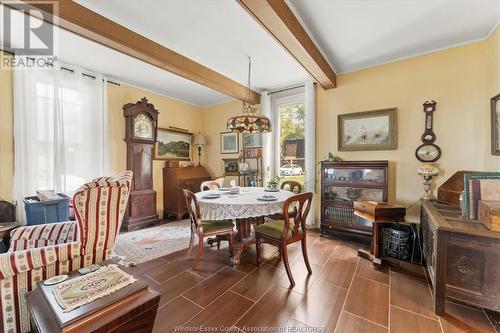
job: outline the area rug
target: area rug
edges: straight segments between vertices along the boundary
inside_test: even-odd
[[[189,244],[190,232],[190,227],[189,220],[180,220],[182,221],[173,222],[153,227],[141,229],[134,231],[120,233],[117,238],[114,250],[114,254],[118,256],[127,263],[138,264],[187,248]]]
[[[58,304],[60,305],[64,312],[69,312],[81,306],[89,303],[97,299],[108,295],[127,286],[137,280],[134,277],[124,272],[115,265],[108,265],[101,268],[94,272],[70,280],[57,285],[52,291]]]

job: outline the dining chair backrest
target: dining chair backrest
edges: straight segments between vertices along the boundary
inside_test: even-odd
[[[215,179],[213,180],[218,183],[220,187],[223,187],[224,186],[225,176],[220,176]]]
[[[219,183],[220,182],[210,180],[209,181],[205,181],[201,183],[200,187],[200,191],[205,191],[210,190],[217,189],[221,187]]]
[[[302,189],[302,185],[299,182],[291,180],[288,180],[281,183],[281,189],[285,189],[286,191],[287,187],[289,191],[295,193],[301,193]]]
[[[189,190],[185,189],[183,189],[183,194],[186,202],[187,210],[188,208],[189,218],[191,223],[191,227],[193,231],[198,231],[202,224],[201,225],[200,210],[200,206],[198,201],[197,198],[194,193]]]
[[[308,214],[311,206],[313,195],[310,191],[292,196],[285,201],[283,206],[284,226],[282,235],[282,239],[286,239],[286,235],[287,236],[290,229],[291,228],[292,236],[295,237],[301,233],[304,235],[306,230],[305,225]],[[294,214],[292,219],[290,215],[290,206],[292,206]],[[291,219],[293,221],[293,225],[291,226],[290,223]]]

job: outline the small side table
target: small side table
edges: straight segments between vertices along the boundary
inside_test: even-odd
[[[5,223],[0,223],[0,253],[4,253],[9,249],[10,232],[21,225],[17,222],[7,222]]]
[[[383,204],[378,204],[367,201],[354,201],[354,214],[372,223],[372,232],[371,247],[370,251],[362,249],[358,249],[358,255],[372,261],[374,269],[380,269],[382,264],[382,258],[381,260],[379,245],[381,238],[379,231],[381,225],[389,223],[397,223],[405,221],[406,209],[403,207],[395,205]]]

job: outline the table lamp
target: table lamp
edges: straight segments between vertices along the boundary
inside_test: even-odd
[[[198,149],[198,155],[199,161],[198,166],[201,166],[201,152],[202,146],[206,144],[204,136],[203,136],[200,131],[198,134],[195,134],[194,139],[194,145],[197,145]]]
[[[426,163],[428,164],[424,164],[419,168],[417,170],[418,174],[422,176],[423,178],[424,192],[425,192],[422,198],[427,199],[433,199],[433,197],[431,191],[432,181],[432,177],[438,175],[439,171],[439,170],[435,165],[431,163]]]

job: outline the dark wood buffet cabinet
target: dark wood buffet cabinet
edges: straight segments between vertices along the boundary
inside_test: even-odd
[[[323,161],[321,164],[321,232],[324,234],[330,231],[340,231],[354,233],[367,236],[371,236],[372,232],[372,224],[364,219],[354,215],[353,201],[368,201],[387,202],[388,192],[388,161],[343,161],[335,162]]]
[[[185,204],[185,200],[182,193],[182,189],[188,189],[195,193],[200,191],[200,186],[203,181],[210,180],[212,179],[206,169],[202,166],[192,167],[169,167],[167,161],[167,165],[163,170],[163,196],[164,210],[163,217],[166,218],[173,214],[178,221],[188,212]]]
[[[500,312],[500,233],[491,231],[476,221],[468,220],[461,216],[461,209],[457,206],[421,199],[421,237],[423,245],[423,252],[426,263],[426,272],[432,288],[436,314],[441,315],[445,312],[445,298],[453,299]]]

